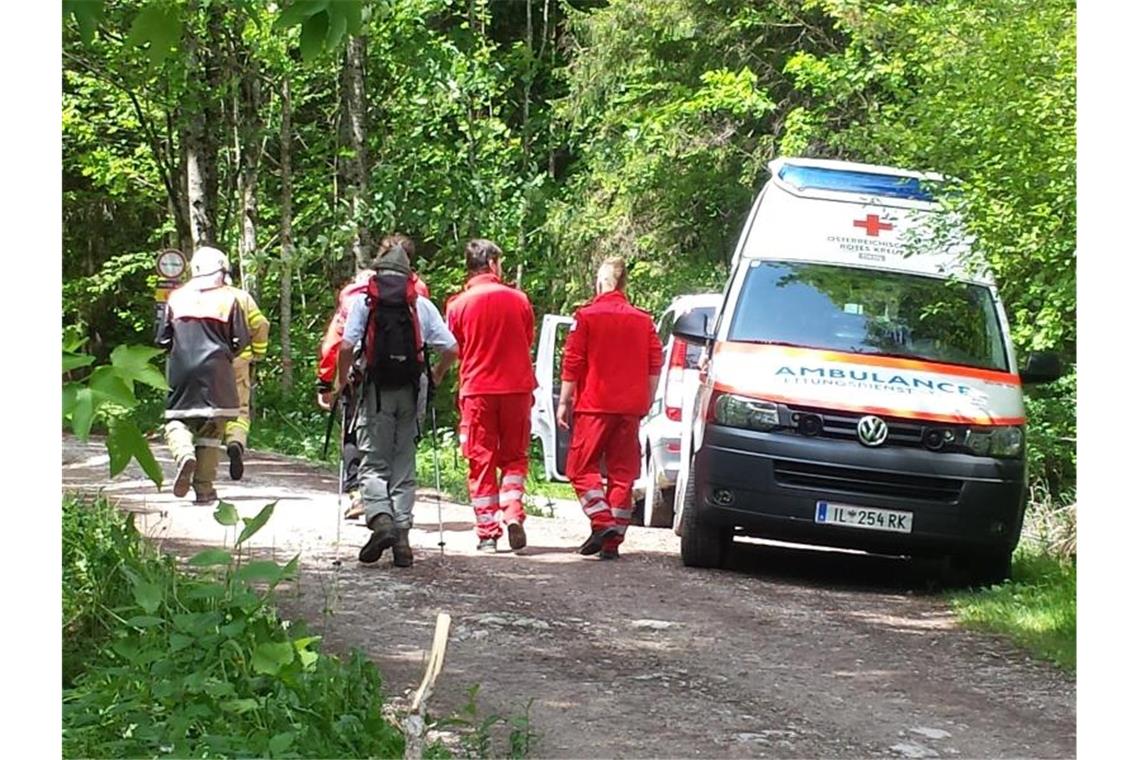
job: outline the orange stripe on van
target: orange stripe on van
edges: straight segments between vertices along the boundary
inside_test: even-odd
[[[727,341],[717,343],[714,354],[723,352],[743,354],[763,353],[778,354],[793,358],[901,369],[977,379],[995,383],[1021,387],[1019,374],[918,360],[805,348],[744,343]]]
[[[713,387],[714,391],[777,402],[794,406],[836,410],[932,422],[999,426],[1004,425],[1025,425],[1025,417],[1010,417],[970,416],[958,414],[944,414],[867,405],[849,404],[831,401],[815,400],[805,397],[792,397],[765,392],[743,389],[724,383],[716,382]]]

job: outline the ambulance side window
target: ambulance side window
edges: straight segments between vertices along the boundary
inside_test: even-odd
[[[667,346],[675,319],[674,313],[671,310],[664,313],[658,325],[658,336],[663,348]]]
[[[561,382],[561,373],[565,346],[569,333],[570,324],[558,324],[555,330],[554,339],[554,371],[553,380],[556,385]]]

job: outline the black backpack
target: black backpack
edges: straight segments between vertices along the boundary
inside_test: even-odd
[[[364,345],[365,369],[365,382],[375,384],[378,389],[391,389],[410,386],[418,393],[421,375],[426,371],[424,347],[416,306],[417,295],[410,275],[391,270],[379,270],[370,280],[367,291],[369,313]]]

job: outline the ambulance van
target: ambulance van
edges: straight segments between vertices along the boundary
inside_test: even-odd
[[[1034,353],[1019,372],[1007,320],[991,277],[971,265],[968,240],[955,220],[935,199],[941,176],[885,167],[836,161],[784,158],[770,163],[771,178],[758,195],[740,237],[723,303],[712,322],[694,311],[674,324],[674,335],[706,346],[706,362],[693,403],[684,409],[681,465],[675,490],[674,519],[684,565],[721,567],[736,535],[897,555],[945,557],[961,582],[987,584],[1008,578],[1011,554],[1020,536],[1026,502],[1025,427],[1022,384],[1054,381],[1060,374],[1059,357],[1052,353]]]

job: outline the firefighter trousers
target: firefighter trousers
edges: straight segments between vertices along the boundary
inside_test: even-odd
[[[360,458],[359,479],[367,524],[380,513],[392,516],[396,528],[411,529],[416,486],[416,438],[418,429],[415,394],[412,388],[378,389],[369,382],[363,388],[357,412],[356,436]]]
[[[584,512],[590,520],[592,530],[599,531],[609,528],[616,528],[619,534],[616,538],[608,539],[604,548],[615,548],[622,543],[632,515],[632,487],[640,469],[639,416],[597,413],[575,413],[566,469]],[[604,460],[607,474],[604,485],[601,469]]]
[[[232,361],[239,401],[239,413],[237,418],[226,422],[224,440],[226,444],[233,442],[241,443],[242,449],[246,448],[247,441],[250,428],[250,402],[251,390],[250,367],[251,358],[236,356]]]
[[[469,464],[468,486],[476,521],[476,534],[481,539],[497,539],[502,535],[504,523],[523,523],[526,517],[523,501],[529,462],[530,416],[533,394],[529,393],[468,395],[461,399],[460,441],[463,453]]]
[[[168,420],[164,428],[165,441],[175,460],[176,471],[188,458],[195,458],[196,464],[192,485],[197,495],[204,496],[214,491],[214,484],[221,448],[221,438],[228,418],[187,418]]]

